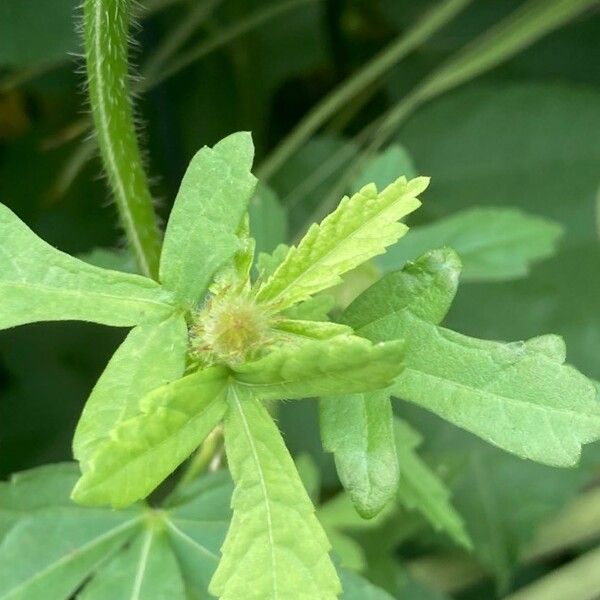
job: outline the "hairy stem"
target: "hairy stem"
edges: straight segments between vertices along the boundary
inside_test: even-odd
[[[143,273],[154,278],[157,274],[160,251],[160,237],[157,221],[136,135],[130,91],[128,56],[129,15],[131,8],[130,0],[85,0],[84,7],[85,42],[87,78],[91,108],[100,151],[127,239]]]

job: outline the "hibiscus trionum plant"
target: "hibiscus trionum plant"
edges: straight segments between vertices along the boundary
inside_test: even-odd
[[[457,290],[462,265],[456,251],[445,247],[431,250],[377,280],[344,309],[333,297],[343,278],[401,240],[408,228],[401,220],[418,208],[429,179],[400,177],[381,191],[370,183],[342,201],[321,223],[312,225],[296,246],[279,245],[272,254],[256,253],[247,210],[266,191],[252,174],[254,149],[250,133],[237,133],[197,152],[186,171],[161,240],[136,139],[127,81],[127,1],[88,0],[84,3],[86,60],[90,101],[98,143],[129,247],[143,275],[105,269],[62,253],[41,240],[8,208],[0,204],[0,330],[37,321],[78,320],[131,329],[94,386],[75,430],[72,449],[79,466],[61,465],[22,474],[0,488],[0,599],[85,598],[221,598],[229,600],[272,600],[366,598],[371,593],[339,564],[354,542],[342,536],[326,505],[315,508],[300,473],[277,427],[278,400],[317,399],[322,446],[332,455],[348,500],[363,519],[373,519],[395,503],[420,512],[431,525],[468,550],[472,543],[441,479],[415,453],[422,437],[392,409],[391,397],[413,403],[509,452],[543,464],[564,467],[576,464],[583,444],[600,438],[600,412],[593,383],[565,362],[565,346],[560,338],[551,334],[516,343],[478,340],[441,327]]]
[[[195,155],[186,173],[166,227],[157,282],[143,276],[101,269],[59,252],[38,238],[7,207],[1,206],[0,223],[2,264],[0,325],[5,328],[33,321],[76,319],[116,326],[134,326],[95,385],[75,432],[73,450],[82,470],[71,497],[82,505],[123,508],[144,499],[210,436],[223,429],[227,463],[234,481],[233,514],[208,591],[220,598],[336,598],[341,590],[328,541],[273,418],[273,401],[320,397],[321,434],[325,448],[334,453],[339,477],[362,516],[374,517],[396,495],[401,468],[397,459],[416,443],[408,426],[392,417],[391,394],[417,404],[511,452],[549,465],[568,466],[577,462],[581,444],[600,437],[600,418],[593,385],[573,368],[564,365],[564,345],[557,336],[544,336],[513,344],[474,340],[439,326],[455,295],[461,263],[452,249],[433,250],[380,280],[356,298],[336,322],[328,321],[325,291],[340,282],[340,276],[379,254],[405,234],[407,227],[398,221],[416,209],[429,180],[422,177],[407,181],[403,176],[379,193],[372,183],[344,200],[322,223],[313,225],[296,247],[279,246],[272,256],[261,255],[253,277],[254,243],[248,232],[247,208],[257,183],[251,172],[253,148],[249,133],[236,133]],[[469,540],[459,524],[432,515],[433,522],[468,547]],[[403,499],[411,504],[410,480]]]

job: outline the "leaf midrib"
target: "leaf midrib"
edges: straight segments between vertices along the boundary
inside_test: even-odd
[[[279,598],[277,582],[277,568],[275,552],[275,538],[273,529],[270,500],[267,489],[266,480],[254,441],[238,395],[235,386],[231,386],[232,394],[241,419],[244,431],[259,475],[259,479],[265,504],[267,526],[272,567],[271,571],[272,576],[274,599]]]
[[[105,541],[117,536],[121,532],[133,527],[142,521],[143,516],[141,515],[131,520],[123,523],[88,542],[82,546],[75,552],[68,553],[30,578],[22,582],[16,587],[9,590],[7,595],[1,597],[0,600],[8,600],[20,591],[64,565],[81,557],[84,553],[93,549]]]

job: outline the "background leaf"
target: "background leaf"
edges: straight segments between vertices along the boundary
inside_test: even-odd
[[[31,600],[68,600],[76,589],[83,588],[78,594],[87,600],[140,596],[146,600],[164,600],[168,598],[208,598],[207,586],[218,561],[218,550],[225,536],[230,516],[229,501],[233,487],[229,475],[223,471],[203,477],[182,488],[178,496],[156,511],[140,506],[122,511],[78,507],[69,500],[69,492],[78,474],[76,464],[51,465],[17,475],[12,482],[0,484],[0,524],[9,511],[13,516],[9,533],[0,531],[1,580],[0,588],[7,597]],[[46,545],[38,542],[45,535]]]
[[[553,255],[563,228],[550,220],[532,216],[511,208],[473,208],[436,221],[432,224],[413,228],[402,242],[391,247],[387,253],[377,258],[377,265],[385,271],[401,267],[406,261],[417,257],[427,250],[447,245],[457,251],[463,265],[462,276],[463,281],[500,281],[523,277],[528,274],[533,263]]]

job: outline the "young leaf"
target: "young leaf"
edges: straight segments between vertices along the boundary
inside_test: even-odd
[[[145,497],[186,459],[221,420],[226,410],[227,370],[219,366],[192,374],[156,389],[144,397],[139,404],[140,414],[118,424],[106,442],[102,444],[86,464],[86,470],[74,489],[72,496],[77,503],[95,506],[109,504],[115,507],[125,507]]]
[[[279,319],[273,327],[273,329],[285,335],[288,335],[290,339],[299,338],[318,340],[325,340],[342,335],[346,336],[352,334],[353,330],[349,326],[331,322],[289,319]]]
[[[330,294],[322,293],[289,308],[281,314],[290,319],[320,321],[322,322],[329,321],[329,314],[335,305],[335,300]]]
[[[137,275],[107,270],[93,266],[59,251],[36,236],[14,213],[0,203],[0,330],[36,321],[77,320],[88,321],[115,326],[130,326],[165,319],[176,310],[173,295],[151,280]]]
[[[323,341],[308,341],[297,347],[287,347],[276,349],[263,358],[233,367],[235,378],[239,385],[264,400],[295,399],[322,395],[363,392],[386,387],[402,369],[403,349],[402,341],[389,344],[372,344],[366,340],[353,336],[339,336]]]
[[[461,267],[461,263],[454,249],[443,248],[428,252],[413,262],[407,264],[403,270],[386,275],[363,293],[348,307],[342,316],[342,322],[349,325],[359,333],[367,326],[372,334],[381,330],[381,336],[385,335],[385,328],[393,327],[394,317],[406,311],[414,312],[417,316],[429,322],[440,323],[449,310],[457,290]]]
[[[539,340],[511,343],[490,342],[474,339],[428,323],[408,312],[395,320],[395,333],[407,339],[406,369],[393,386],[393,393],[402,399],[414,402],[453,423],[518,456],[553,466],[572,466],[578,462],[582,445],[600,438],[600,409],[593,384],[575,369],[548,355],[552,350],[540,350]],[[553,349],[556,344],[550,337],[544,336]]]
[[[134,416],[138,411],[138,402],[148,393],[164,384],[182,376],[185,368],[187,345],[187,326],[183,316],[176,315],[162,322],[138,326],[132,330],[113,356],[95,386],[82,412],[73,440],[73,450],[75,458],[81,462],[84,471],[85,464],[93,454],[95,448],[109,437],[109,433],[120,422]]]
[[[358,512],[365,518],[373,518],[394,497],[398,484],[398,463],[393,432],[393,419],[389,391],[382,390],[363,394],[323,397],[319,401],[321,435],[325,450],[334,453],[337,472],[344,487],[348,492]]]
[[[403,176],[380,193],[373,184],[369,185],[353,196],[342,199],[338,208],[319,225],[314,223],[297,247],[292,247],[284,260],[274,273],[258,290],[257,299],[278,309],[282,310],[340,282],[340,276],[379,254],[405,234],[407,227],[398,221],[421,205],[416,196],[426,189],[429,179],[422,177],[407,182]]]
[[[400,503],[410,510],[419,511],[430,523],[435,529],[445,531],[459,544],[468,549],[472,548],[472,543],[465,529],[462,519],[449,502],[450,493],[443,483],[437,476],[417,454],[416,449],[421,443],[421,436],[405,422],[396,418],[394,424],[396,444],[400,466],[400,476],[397,495]]]
[[[481,281],[500,281],[523,277],[529,272],[531,264],[554,254],[563,231],[560,225],[547,219],[526,214],[517,209],[509,208],[475,208],[462,211],[428,225],[413,228],[403,241],[389,249],[387,253],[377,259],[377,264],[385,271],[400,268],[408,259],[413,259],[429,249],[445,245],[450,246],[458,252],[463,263],[462,280]]]
[[[223,600],[291,600],[302,597],[318,600],[334,600],[342,589],[328,553],[330,548],[326,537],[314,514],[314,508],[303,487],[290,456],[272,419],[261,403],[231,386],[230,407],[225,423],[225,435],[227,456],[236,487],[232,500],[233,518],[222,551],[223,556],[208,590]]]
[[[153,599],[186,600],[185,586],[174,554],[165,533],[161,528],[161,524],[157,522],[147,527],[145,531],[137,536],[128,547],[118,553],[105,565],[100,568],[92,580],[77,597],[80,600],[106,600],[110,598],[117,599]]]
[[[236,234],[256,185],[256,180],[250,172],[253,158],[253,146],[250,133],[237,133],[224,138],[212,148],[204,147],[193,157],[183,179],[167,225],[160,263],[160,281],[188,305],[193,305],[199,301],[205,292],[215,272],[231,258],[239,248],[239,240]]]

